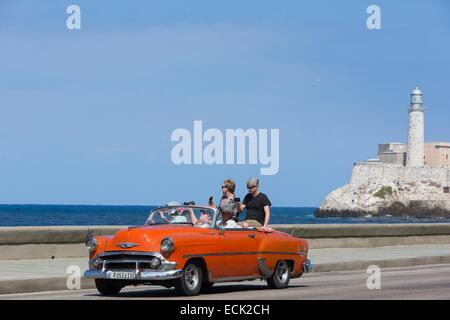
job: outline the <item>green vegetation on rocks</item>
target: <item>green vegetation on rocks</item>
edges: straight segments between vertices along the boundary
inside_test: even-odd
[[[385,199],[386,196],[388,196],[392,195],[393,192],[392,187],[388,186],[384,186],[374,194],[374,196],[383,199]]]

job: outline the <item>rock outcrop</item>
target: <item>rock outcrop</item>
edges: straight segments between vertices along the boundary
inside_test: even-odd
[[[444,167],[406,167],[399,165],[393,165],[377,163],[361,163],[354,166],[351,183],[344,186],[330,193],[315,214],[317,217],[346,216],[356,217],[370,215],[394,215],[422,217],[450,217],[450,193],[447,193],[450,185],[450,168]]]

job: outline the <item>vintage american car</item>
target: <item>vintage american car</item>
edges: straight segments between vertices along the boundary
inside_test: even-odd
[[[308,249],[307,241],[277,231],[245,227],[225,228],[219,209],[192,205],[158,207],[150,213],[145,225],[127,227],[110,236],[97,236],[89,235],[86,242],[89,252],[89,269],[84,273],[84,277],[94,278],[97,290],[103,295],[117,295],[124,286],[146,284],[173,287],[182,295],[196,295],[211,288],[214,283],[219,282],[265,279],[270,288],[286,288],[291,278],[298,278],[305,272],[310,272],[312,268],[311,260],[307,259]]]

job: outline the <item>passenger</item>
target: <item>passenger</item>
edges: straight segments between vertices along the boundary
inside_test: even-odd
[[[221,199],[219,203],[219,208],[225,205],[226,204],[231,204],[234,208],[234,218],[237,223],[238,219],[238,211],[235,202],[235,191],[236,185],[233,179],[226,179],[223,184],[222,187],[222,194],[223,192]],[[209,201],[209,203],[210,207],[214,207],[214,203],[213,196],[210,196]]]
[[[247,210],[247,214],[246,221],[250,227],[255,227],[259,228],[263,230],[271,231],[272,230],[269,226],[270,214],[270,209],[271,203],[267,196],[263,193],[259,191],[259,180],[256,178],[250,178],[247,183],[247,188],[249,192],[245,197],[242,203],[238,203],[238,207],[239,211]]]
[[[172,209],[167,213],[169,213],[169,217],[165,217],[165,212],[161,211],[160,214],[162,219],[169,223],[187,223],[188,221],[186,215],[188,212],[185,207],[180,207]],[[171,201],[167,203],[166,202],[165,206],[170,207],[175,206],[179,206],[180,204],[181,203],[175,201]]]
[[[234,218],[234,215],[235,207],[228,203],[225,204],[219,208],[221,212],[222,216],[222,220],[218,223],[218,226],[222,226],[224,228],[242,228],[236,222],[233,218]]]
[[[172,223],[187,223],[188,221],[186,215],[189,211],[185,208],[184,207],[181,207],[177,208],[171,212]]]
[[[171,210],[160,210],[159,213],[161,219],[168,223],[170,223],[174,220],[173,219],[171,215]],[[180,203],[176,201],[169,201],[164,205],[165,207],[178,206],[180,205]]]
[[[190,210],[190,215],[192,223],[197,226],[203,226],[208,227],[206,226],[211,226],[212,222],[212,217],[210,212],[207,211],[209,210],[202,210],[200,211],[200,215],[198,219],[196,217],[193,210],[191,208]]]

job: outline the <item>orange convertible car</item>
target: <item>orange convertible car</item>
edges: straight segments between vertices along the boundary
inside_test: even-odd
[[[224,229],[219,210],[207,207],[188,205],[157,208],[151,212],[144,226],[130,227],[121,230],[112,236],[89,236],[86,243],[89,251],[89,268],[83,277],[94,278],[98,291],[104,295],[116,295],[124,286],[141,284],[160,285],[170,288],[174,286],[181,295],[195,295],[210,288],[216,282],[252,280],[265,278],[270,288],[286,288],[291,278],[299,277],[305,272],[310,272],[312,267],[309,259],[307,259],[308,247],[306,240],[293,237],[285,233],[274,231],[260,231],[255,228],[233,227]]]

